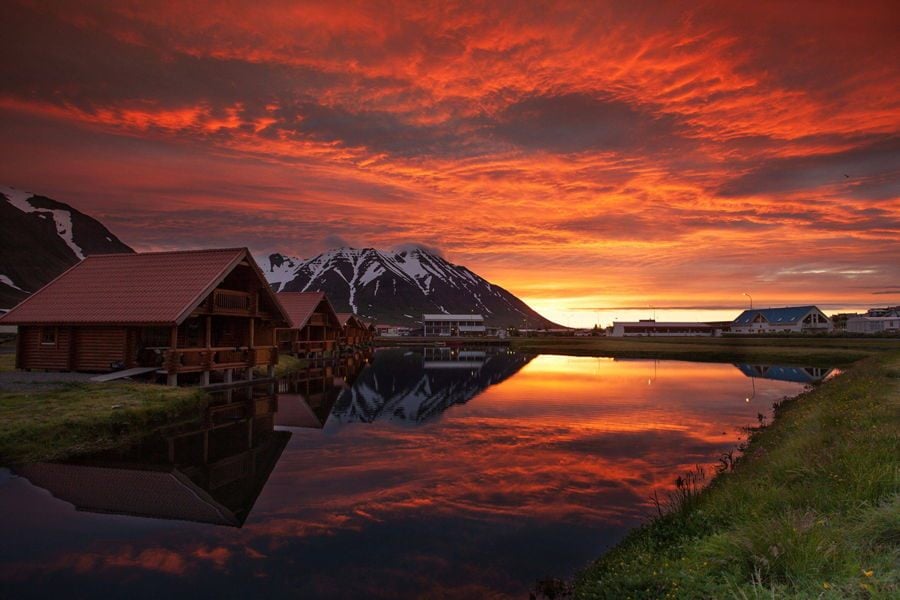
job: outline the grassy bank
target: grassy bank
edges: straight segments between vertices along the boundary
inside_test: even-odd
[[[635,338],[575,337],[511,338],[512,349],[524,352],[595,356],[610,356],[620,358],[647,358],[718,362],[742,362],[807,366],[832,366],[845,365],[880,352],[900,349],[900,339],[880,338],[823,338],[798,336],[781,338],[710,338],[706,337],[686,338]]]
[[[207,395],[201,390],[134,383],[111,382],[106,384],[72,383],[50,389],[22,392],[0,392],[0,463],[13,464],[61,458],[69,455],[106,449],[134,440],[150,432],[156,426],[178,419],[200,416],[207,403]]]
[[[848,369],[844,375],[778,407],[773,425],[756,432],[734,471],[720,474],[707,489],[682,501],[675,510],[629,535],[623,542],[582,573],[576,583],[576,598],[760,598],[783,597],[816,598],[896,598],[900,593],[900,363],[900,351],[871,356]]]

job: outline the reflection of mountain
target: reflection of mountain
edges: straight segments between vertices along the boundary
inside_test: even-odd
[[[752,365],[743,363],[734,365],[747,376],[753,378],[759,378],[799,383],[815,383],[823,380],[834,370],[830,368],[808,367],[796,367],[773,365]]]
[[[279,398],[276,425],[282,427],[309,428],[323,428],[338,397],[353,381],[370,357],[370,353],[347,357],[333,363],[312,367],[283,379],[279,384]]]
[[[240,527],[246,519],[290,437],[291,432],[275,431],[273,417],[277,402],[275,398],[264,393],[234,401],[233,396],[250,394],[233,391],[228,401],[210,406],[203,425],[187,426],[148,438],[135,447],[62,462],[32,464],[19,469],[19,474],[82,511],[191,521]]]
[[[386,420],[407,423],[422,423],[437,417],[453,405],[465,403],[485,389],[510,377],[532,360],[533,356],[507,352],[505,348],[486,351],[442,348],[426,348],[425,354],[401,349],[382,350],[376,353],[373,362],[361,372],[351,387],[342,392],[333,408],[331,418],[340,423]]]

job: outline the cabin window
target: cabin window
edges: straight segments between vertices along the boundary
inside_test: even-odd
[[[53,327],[45,327],[41,328],[40,339],[41,345],[46,346],[57,346],[57,328]]]

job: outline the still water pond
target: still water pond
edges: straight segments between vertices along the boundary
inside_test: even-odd
[[[308,378],[284,385],[276,401],[257,390],[257,397],[245,401],[238,392],[199,425],[175,426],[135,448],[59,463],[44,463],[0,472],[0,597],[230,597],[290,595],[304,598],[525,597],[538,579],[569,577],[653,513],[648,497],[671,488],[676,475],[701,464],[710,467],[743,436],[741,429],[771,414],[771,404],[826,376],[827,370],[763,366],[514,354],[503,350],[429,348],[380,350],[370,358],[312,372]]]

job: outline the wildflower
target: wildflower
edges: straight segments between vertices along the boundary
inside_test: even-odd
[[[874,573],[874,571],[872,570],[863,570],[863,573],[865,577],[872,577]]]
[[[830,583],[826,582],[823,582],[823,588],[827,590],[832,588],[830,587],[832,587]]]

